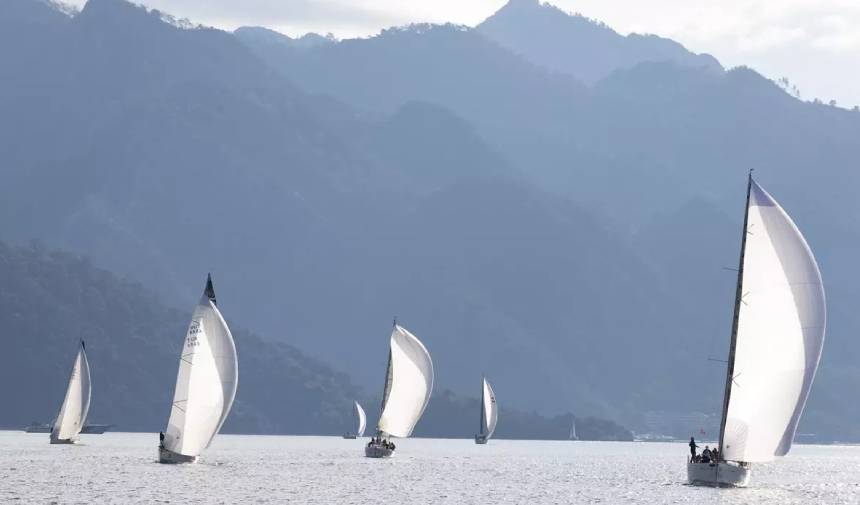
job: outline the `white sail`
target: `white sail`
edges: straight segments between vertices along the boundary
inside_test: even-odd
[[[498,418],[498,409],[494,393],[488,381],[484,377],[483,382],[483,397],[484,419],[484,433],[486,438],[489,439],[492,435],[496,426]]]
[[[432,391],[434,376],[432,360],[425,346],[413,335],[396,324],[390,338],[390,357],[384,404],[377,428],[385,434],[397,437],[409,437],[427,405]]]
[[[208,446],[223,424],[231,408],[237,388],[238,370],[235,344],[226,323],[214,302],[214,293],[209,294],[212,285],[207,284],[207,292],[202,297],[192,316],[180,360],[173,403],[164,441],[164,447],[169,451],[188,456],[197,456]]]
[[[358,421],[357,433],[357,437],[362,437],[366,429],[366,415],[364,410],[358,402],[354,402]]]
[[[578,438],[576,432],[576,423],[575,418],[572,418],[572,423],[570,433],[570,437],[569,435],[570,440],[578,440]]]
[[[744,257],[733,373],[730,383],[722,450],[723,458],[730,461],[765,462],[786,454],[789,450],[819,362],[825,334],[825,295],[818,266],[806,241],[791,219],[770,195],[751,180],[746,243]]]
[[[84,425],[90,404],[91,392],[90,371],[84,345],[82,342],[81,347],[76,357],[72,370],[64,400],[51,432],[51,438],[59,440],[69,440],[77,437]]]

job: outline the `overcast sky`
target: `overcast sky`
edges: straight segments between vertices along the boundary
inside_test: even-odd
[[[674,39],[694,51],[713,54],[727,67],[745,64],[772,78],[787,77],[800,88],[802,98],[836,99],[841,106],[860,105],[860,0],[649,0],[551,0],[551,4],[604,22],[623,34],[631,32],[652,33]],[[198,23],[228,29],[244,25],[261,25],[292,35],[299,35],[309,31],[333,33],[340,38],[371,35],[386,27],[414,22],[450,22],[475,25],[502,6],[505,0],[144,0],[137,2]],[[86,0],[70,0],[72,4],[82,6]]]

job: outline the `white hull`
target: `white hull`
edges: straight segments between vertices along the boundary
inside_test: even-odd
[[[734,463],[723,462],[715,463],[695,463],[687,461],[687,472],[689,484],[694,485],[717,487],[746,487],[749,481],[751,472],[750,467],[744,467]]]
[[[366,457],[373,458],[387,458],[393,456],[394,450],[377,444],[374,444],[365,446],[365,453]]]
[[[198,456],[190,456],[184,455],[170,451],[162,447],[159,447],[159,463],[169,464],[192,463],[196,462]]]
[[[77,438],[66,439],[62,439],[56,438],[52,435],[50,439],[50,444],[61,444],[59,445],[68,444],[75,444],[79,441],[78,440]]]

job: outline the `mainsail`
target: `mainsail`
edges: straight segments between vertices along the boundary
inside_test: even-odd
[[[366,427],[366,415],[364,410],[358,402],[354,402],[356,414],[358,422],[357,432],[356,433],[357,437],[363,437]]]
[[[181,354],[173,403],[163,445],[169,451],[188,456],[197,456],[208,446],[223,424],[231,408],[237,388],[238,370],[236,348],[230,331],[216,304],[211,278],[207,278],[206,288],[192,316]]]
[[[496,426],[498,418],[498,409],[494,393],[488,381],[484,378],[482,381],[482,419],[481,432],[488,440],[492,435]]]
[[[51,431],[51,440],[71,440],[79,434],[84,425],[90,404],[91,392],[90,371],[83,341],[82,341],[73,366],[63,403]]]
[[[806,241],[794,223],[776,201],[750,177],[749,181],[747,211],[739,271],[734,322],[720,437],[721,456],[723,460],[746,462],[766,462],[789,452],[818,365],[825,336],[825,295],[818,266]]]
[[[382,412],[378,424],[378,429],[381,433],[397,437],[409,437],[427,405],[432,391],[434,376],[432,361],[428,351],[417,338],[399,325],[395,325],[390,338],[390,352]]]

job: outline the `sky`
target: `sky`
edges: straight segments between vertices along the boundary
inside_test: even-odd
[[[707,52],[718,58],[726,68],[745,64],[774,80],[785,76],[800,89],[802,99],[836,100],[841,107],[860,105],[860,0],[663,0],[550,0],[552,5],[602,21],[621,33],[650,33],[674,39],[695,52]],[[264,26],[294,36],[310,32],[331,33],[340,38],[372,35],[387,27],[415,22],[450,22],[474,26],[503,5],[507,0],[139,0],[135,2],[202,24],[231,30],[244,25]],[[82,6],[86,0],[65,0],[73,5]]]

